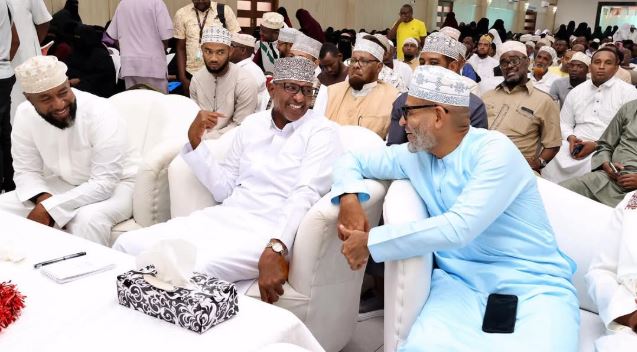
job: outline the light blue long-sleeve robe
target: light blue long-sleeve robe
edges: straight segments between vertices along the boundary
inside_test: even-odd
[[[405,143],[380,150],[346,154],[339,162],[334,173],[333,202],[338,203],[338,196],[345,193],[357,193],[362,202],[369,197],[361,180],[365,178],[384,179],[409,179],[426,206],[431,218],[417,219],[410,223],[379,226],[370,231],[368,246],[374,261],[398,260],[434,252],[437,268],[433,272],[430,296],[401,349],[407,351],[577,351],[579,312],[575,290],[570,281],[575,269],[574,262],[559,251],[538,190],[535,177],[524,158],[509,139],[497,132],[471,128],[461,143],[452,153],[440,159],[427,152],[410,153]],[[481,329],[487,298],[490,293],[513,294],[519,299],[515,332],[511,334],[486,334]]]

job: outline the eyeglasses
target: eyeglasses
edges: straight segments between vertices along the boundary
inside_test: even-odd
[[[405,105],[400,108],[401,109],[402,117],[406,120],[408,119],[408,115],[409,115],[411,111],[419,109],[434,108],[439,106],[443,108],[443,109],[446,113],[450,112],[445,108],[437,104],[427,104],[425,105],[419,105],[411,106]]]
[[[286,92],[292,94],[290,95],[295,95],[299,93],[301,91],[304,96],[307,97],[311,97],[317,94],[318,94],[318,89],[315,88],[311,86],[302,86],[292,83],[282,83],[283,88]],[[281,83],[274,83],[277,84],[281,85]]]
[[[501,60],[500,63],[500,68],[502,69],[506,69],[509,67],[516,67],[520,65],[522,61],[522,58],[518,57],[514,57],[509,60]]]
[[[353,65],[359,64],[361,68],[364,67],[368,66],[370,63],[375,62],[381,62],[378,60],[366,60],[360,59],[350,58],[350,66],[355,66]]]

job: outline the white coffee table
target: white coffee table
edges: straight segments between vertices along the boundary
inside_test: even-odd
[[[117,304],[116,276],[135,267],[135,258],[54,229],[5,213],[0,213],[0,247],[11,245],[23,248],[27,258],[19,263],[0,262],[0,282],[11,280],[27,298],[21,317],[0,333],[0,352],[45,351],[255,351],[274,343],[287,343],[313,351],[323,351],[320,345],[301,321],[288,311],[240,294],[238,315],[202,334],[198,334]],[[33,268],[34,263],[85,250],[88,255],[97,255],[110,258],[117,264],[116,269],[64,284],[57,284]]]

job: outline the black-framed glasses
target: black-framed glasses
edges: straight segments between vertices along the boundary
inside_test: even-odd
[[[506,69],[510,67],[518,67],[521,63],[523,59],[519,57],[514,57],[509,60],[501,60],[499,65],[501,69]]]
[[[424,105],[419,105],[411,106],[405,105],[400,108],[401,110],[402,116],[406,121],[408,117],[408,116],[411,111],[419,109],[434,108],[439,106],[443,108],[443,109],[447,114],[449,112],[448,109],[437,104],[428,104]]]
[[[375,62],[381,62],[378,60],[368,60],[362,59],[350,58],[350,66],[353,66],[359,63],[360,67],[365,67],[369,65],[370,63]]]
[[[304,96],[307,97],[311,97],[317,94],[318,94],[318,89],[315,88],[311,86],[301,86],[297,84],[287,82],[283,83],[274,83],[277,84],[282,84],[284,90],[292,95],[298,94],[300,90]]]

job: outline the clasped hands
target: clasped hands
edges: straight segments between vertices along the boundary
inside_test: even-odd
[[[52,195],[48,193],[42,193],[33,200],[36,206],[32,210],[27,216],[28,220],[34,221],[49,227],[54,226],[55,222],[44,206],[42,204],[43,201],[51,197]]]
[[[357,270],[364,269],[367,263],[370,253],[367,245],[369,235],[370,227],[366,216],[356,194],[346,194],[340,197],[340,207],[337,226],[338,237],[343,241],[341,252],[346,258],[352,270]]]

